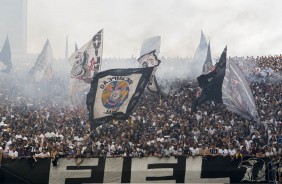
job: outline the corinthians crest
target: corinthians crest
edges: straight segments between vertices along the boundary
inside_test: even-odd
[[[128,97],[129,91],[129,86],[127,82],[123,81],[113,81],[105,86],[105,87],[102,94],[102,102],[104,106],[104,107],[112,111],[116,111],[121,107],[124,102]]]
[[[259,182],[266,181],[265,177],[266,171],[266,167],[265,162],[263,159],[255,158],[250,158],[250,159],[243,161],[241,167],[246,168],[246,170],[243,179],[242,178],[241,182]]]

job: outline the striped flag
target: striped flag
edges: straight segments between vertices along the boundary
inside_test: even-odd
[[[224,104],[226,105],[227,109],[238,114],[247,119],[257,121],[258,119],[258,114],[254,98],[252,92],[248,83],[239,67],[231,60],[228,60],[227,63],[225,75],[223,82],[222,89],[222,99]]]
[[[46,69],[48,65],[49,64],[53,61],[53,57],[52,50],[49,40],[47,39],[43,48],[43,49],[39,55],[36,62],[32,68],[31,68],[30,72],[33,77],[35,82],[39,82],[43,79],[45,72]]]

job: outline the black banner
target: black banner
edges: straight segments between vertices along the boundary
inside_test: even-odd
[[[249,183],[266,182],[267,180],[267,173],[268,169],[267,164],[269,163],[270,159],[266,158],[258,158],[244,157],[242,164],[239,163],[241,162],[240,158],[238,159],[231,160],[231,158],[229,157],[208,157],[207,159],[203,159],[202,165],[201,178],[218,178],[229,177],[230,179],[230,183]]]
[[[50,160],[51,159],[37,159],[38,162],[32,167],[29,159],[23,159],[15,160],[7,159],[3,159],[2,161],[2,165],[0,168],[1,175],[0,176],[0,183],[7,184],[25,184],[29,183],[34,184],[48,184],[49,182]]]
[[[154,183],[154,182],[169,181],[177,183],[190,183],[188,182],[199,183],[213,182],[222,183],[252,183],[267,182],[268,176],[268,164],[271,160],[267,158],[244,158],[242,164],[240,159],[231,160],[231,157],[207,157],[205,160],[200,157],[192,158],[181,157],[175,158],[174,157],[168,158],[131,158],[108,158],[85,159],[83,164],[77,168],[73,159],[68,160],[63,158],[59,160],[59,165],[55,167],[50,166],[51,159],[38,159],[38,163],[32,167],[27,159],[13,160],[7,159],[3,159],[0,171],[0,183],[7,184],[24,184],[28,183],[37,184],[59,183],[70,184],[95,183],[102,183],[108,181],[112,181],[115,183],[132,183],[140,181]],[[106,169],[113,165],[120,169],[110,170]],[[122,162],[115,162],[117,159],[122,159]],[[56,172],[56,176],[51,174]],[[161,175],[154,175],[158,173]]]

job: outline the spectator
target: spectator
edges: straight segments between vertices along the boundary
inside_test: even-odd
[[[35,157],[35,153],[32,152],[32,147],[28,146],[25,151],[25,157],[28,161],[29,164],[32,169],[37,162],[36,158]]]
[[[208,158],[206,157],[210,155],[209,148],[205,145],[203,145],[200,151],[200,155],[205,159]]]
[[[9,152],[9,159],[10,157],[13,161],[14,160],[18,158],[18,151],[17,153],[16,148],[14,145],[11,150]]]
[[[58,164],[59,154],[56,147],[53,147],[50,155],[52,162],[53,166],[57,166]]]
[[[243,156],[257,156],[261,158],[268,157],[281,156],[282,132],[282,115],[281,111],[282,95],[281,75],[282,71],[282,56],[264,56],[260,57],[236,57],[232,58],[241,68],[249,83],[257,105],[260,118],[260,122],[253,122],[245,119],[227,110],[224,105],[211,102],[207,102],[199,107],[197,113],[191,113],[191,105],[198,87],[195,76],[191,75],[185,77],[169,80],[158,78],[163,94],[162,99],[145,91],[141,97],[128,120],[115,120],[94,130],[90,130],[90,123],[88,119],[88,111],[85,105],[72,105],[68,104],[67,86],[55,95],[55,91],[61,84],[65,84],[69,79],[62,79],[58,78],[47,85],[45,96],[43,87],[38,84],[27,84],[26,79],[19,77],[17,72],[11,78],[0,78],[0,130],[3,158],[8,157],[15,146],[19,158],[23,156],[23,150],[31,147],[31,154],[36,154],[37,158],[41,157],[45,149],[50,152],[54,162],[56,155],[60,157],[74,158],[79,152],[88,158],[92,157],[151,156],[165,157],[174,156],[191,156],[202,155],[205,159],[208,155],[217,156],[225,156],[227,152],[232,159],[236,159],[236,152],[240,151]],[[185,62],[184,58],[173,59],[162,58],[172,66],[180,61]],[[38,92],[38,88],[42,89],[39,94],[35,94],[31,91]],[[213,145],[207,149],[207,144]],[[26,86],[33,89],[28,90]]]
[[[75,164],[76,162],[77,167],[81,167],[79,166],[83,163],[85,155],[84,157],[81,147],[80,147],[76,149],[76,152],[74,156]]]
[[[220,149],[218,150],[218,154],[221,156],[225,157],[228,156],[228,152],[229,154],[227,147],[227,146],[222,145]]]
[[[214,157],[217,156],[218,156],[218,150],[215,146],[215,144],[212,144],[209,149],[210,156]]]

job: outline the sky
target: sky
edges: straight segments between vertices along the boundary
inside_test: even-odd
[[[95,33],[104,28],[104,38],[103,57],[124,57],[139,56],[141,45],[144,39],[154,36],[161,36],[161,45],[160,56],[173,57],[177,56],[184,57],[193,57],[200,40],[200,33],[201,29],[211,43],[211,51],[213,56],[219,56],[226,44],[228,47],[228,55],[233,56],[251,56],[274,54],[280,54],[282,50],[282,0],[208,0],[28,0],[27,13],[27,49],[28,53],[40,53],[47,38],[48,38],[52,46],[54,58],[64,58],[66,37],[68,35],[69,49],[69,55],[74,51],[74,45],[76,41],[79,48],[91,39]]]

